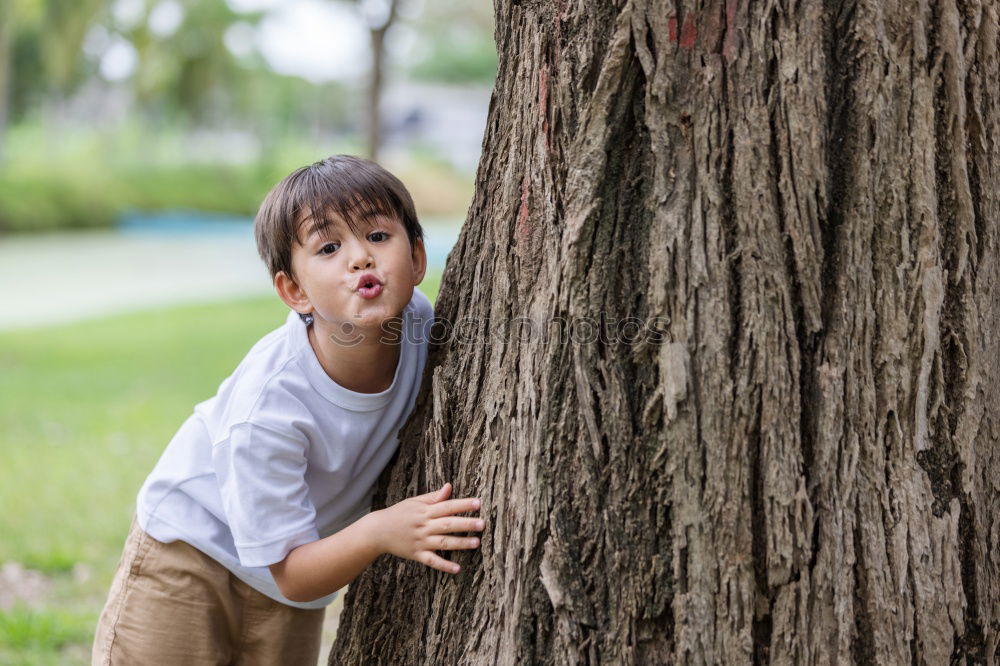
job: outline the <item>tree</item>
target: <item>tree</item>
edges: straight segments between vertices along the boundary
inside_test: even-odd
[[[370,159],[377,160],[382,138],[381,115],[381,101],[384,83],[386,49],[385,44],[386,34],[395,21],[398,14],[400,0],[382,0],[378,2],[362,0],[358,0],[362,13],[369,28],[372,62],[368,85],[367,110],[367,154]]]
[[[452,578],[407,561],[383,557],[350,587],[330,663],[520,663],[897,664],[996,663],[1000,658],[1000,404],[1000,290],[1000,103],[997,3],[884,1],[784,2],[625,0],[585,3],[496,0],[499,67],[472,207],[444,274],[435,312],[442,320],[413,417],[401,432],[399,457],[381,482],[376,507],[454,481],[456,496],[482,496],[487,526],[480,551],[456,553],[464,573]],[[542,336],[561,318],[576,337]],[[631,316],[642,323],[640,336],[619,324]],[[592,325],[609,325],[610,334],[593,336]]]
[[[41,33],[41,46],[45,67],[45,84],[50,90],[49,95],[65,96],[72,92],[86,77],[86,71],[82,65],[81,50],[88,30],[105,9],[105,3],[101,0],[44,0]]]
[[[239,20],[247,24],[259,21],[262,12],[237,13],[225,3],[214,0],[184,0],[181,4],[183,11],[175,29],[168,34],[157,34],[152,29],[149,19],[155,7],[147,7],[140,21],[122,33],[137,50],[140,63],[132,84],[145,114],[154,118],[157,114],[174,115],[204,125],[231,126],[244,109],[237,102],[249,79],[263,74],[240,64],[224,43],[225,31]]]

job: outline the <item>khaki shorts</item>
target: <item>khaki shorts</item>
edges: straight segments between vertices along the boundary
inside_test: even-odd
[[[316,666],[319,655],[324,609],[298,609],[270,599],[234,576],[223,566],[197,549],[181,541],[164,544],[145,534],[134,517],[107,601],[99,620],[92,652],[92,664],[97,665],[122,664],[132,666],[190,664],[194,665],[241,664]]]

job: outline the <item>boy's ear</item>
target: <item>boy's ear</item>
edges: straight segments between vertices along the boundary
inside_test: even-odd
[[[414,245],[412,255],[415,276],[414,283],[416,285],[420,284],[424,277],[427,265],[427,260],[425,246],[422,238],[418,238]]]
[[[304,314],[311,313],[313,309],[308,297],[295,280],[283,271],[279,271],[274,278],[274,285],[279,296],[286,305],[300,314]]]

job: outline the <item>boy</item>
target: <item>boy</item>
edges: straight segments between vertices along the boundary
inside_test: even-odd
[[[399,180],[369,160],[337,155],[291,173],[267,195],[254,222],[257,245],[280,297],[291,309],[285,324],[258,341],[213,398],[199,404],[177,432],[138,494],[136,514],[94,639],[94,664],[317,664],[324,607],[382,552],[410,559],[453,574],[460,568],[432,551],[477,548],[479,539],[451,533],[483,530],[483,520],[454,515],[479,509],[479,499],[448,499],[451,486],[369,513],[374,483],[398,446],[397,433],[412,410],[422,377],[434,309],[416,286],[423,279],[427,257],[411,197]]]

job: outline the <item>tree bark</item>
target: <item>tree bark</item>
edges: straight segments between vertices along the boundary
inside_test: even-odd
[[[399,457],[382,478],[377,506],[454,482],[456,496],[482,496],[487,527],[479,551],[453,554],[464,570],[455,578],[400,559],[382,558],[350,587],[330,663],[515,664],[936,664],[1000,662],[1000,268],[1000,83],[997,3],[990,1],[617,0],[613,2],[495,0],[499,66],[472,208],[446,268],[436,309],[441,325],[414,414],[401,432]],[[631,317],[642,323],[643,334],[584,335],[589,323],[612,324]],[[577,336],[548,335],[561,318]]]

